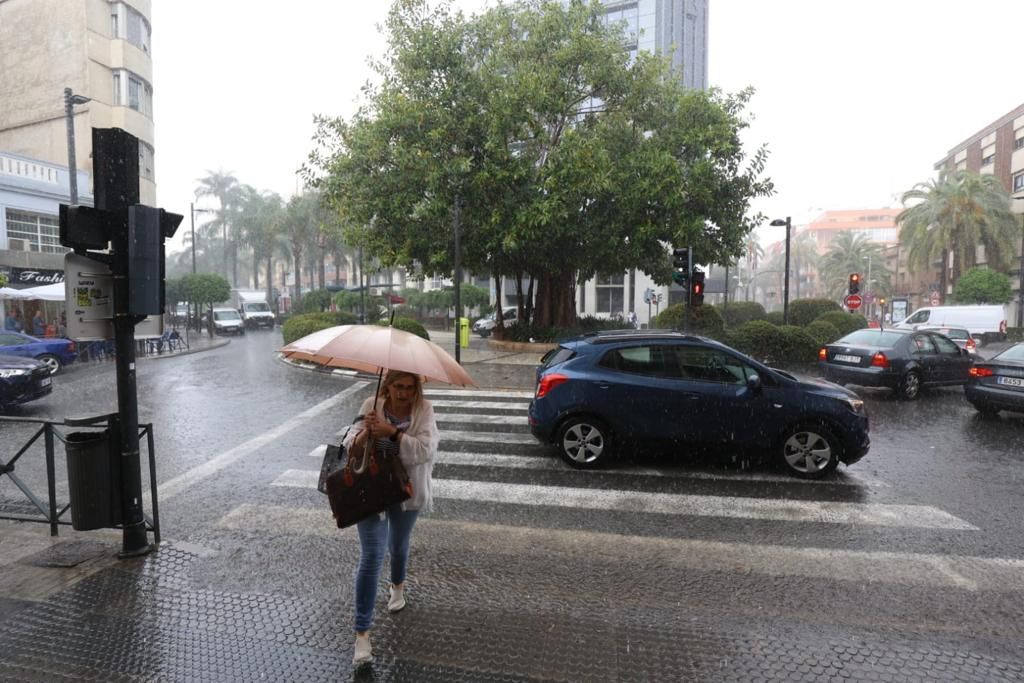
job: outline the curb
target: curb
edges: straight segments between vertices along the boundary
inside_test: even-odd
[[[487,341],[488,347],[496,351],[501,351],[511,353],[538,353],[542,354],[558,347],[558,343],[535,343],[513,342],[489,339]]]
[[[208,345],[198,348],[190,348],[187,350],[179,352],[147,355],[138,358],[135,360],[154,360],[179,357],[199,353],[216,349],[230,344],[231,339],[218,339]]]

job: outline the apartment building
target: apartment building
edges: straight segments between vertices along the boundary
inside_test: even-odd
[[[0,0],[0,269],[8,275],[16,287],[63,280],[63,254],[67,251],[59,244],[57,219],[60,203],[70,203],[69,182],[68,118],[65,111],[65,87],[82,101],[73,107],[72,124],[74,130],[78,203],[92,205],[91,129],[118,127],[140,138],[140,193],[143,204],[156,205],[155,158],[151,45],[151,0]]]
[[[935,170],[967,170],[996,176],[1012,196],[1011,210],[1019,216],[1022,222],[1022,241],[1016,254],[1015,265],[1008,272],[1015,289],[1015,304],[1007,320],[1017,326],[1023,326],[1021,280],[1024,267],[1024,103],[994,121],[949,150],[947,154],[935,164]],[[977,263],[985,264],[986,260],[983,248],[979,245],[976,255]]]

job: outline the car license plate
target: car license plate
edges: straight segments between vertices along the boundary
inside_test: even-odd
[[[1020,388],[1024,388],[1024,379],[1013,378],[1009,377],[1000,376],[997,380],[998,384]]]
[[[860,364],[860,357],[856,356],[840,354],[837,354],[834,356],[834,360],[839,362]]]
[[[47,377],[46,378],[42,378],[40,381],[40,386],[43,387],[49,386],[51,383],[51,378]]]

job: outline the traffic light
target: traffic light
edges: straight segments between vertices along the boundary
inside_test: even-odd
[[[690,292],[691,290],[690,303],[693,306],[699,306],[703,303],[705,287],[705,273],[695,269],[692,272],[690,280]]]
[[[860,289],[860,273],[852,273],[849,275],[848,290],[848,294],[852,295],[859,293]]]
[[[690,262],[690,251],[688,247],[678,248],[673,249],[672,271],[672,278],[675,283],[685,287],[688,282],[691,265]]]

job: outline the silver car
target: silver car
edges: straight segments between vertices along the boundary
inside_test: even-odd
[[[496,325],[496,315],[493,313],[488,316],[477,320],[472,327],[473,332],[485,338],[489,336]],[[506,326],[517,321],[517,307],[509,307],[504,309],[502,313],[503,322]]]
[[[977,354],[977,344],[967,329],[963,328],[947,327],[920,327],[917,329],[936,332],[945,336],[955,343],[961,348],[965,349],[973,356]]]

